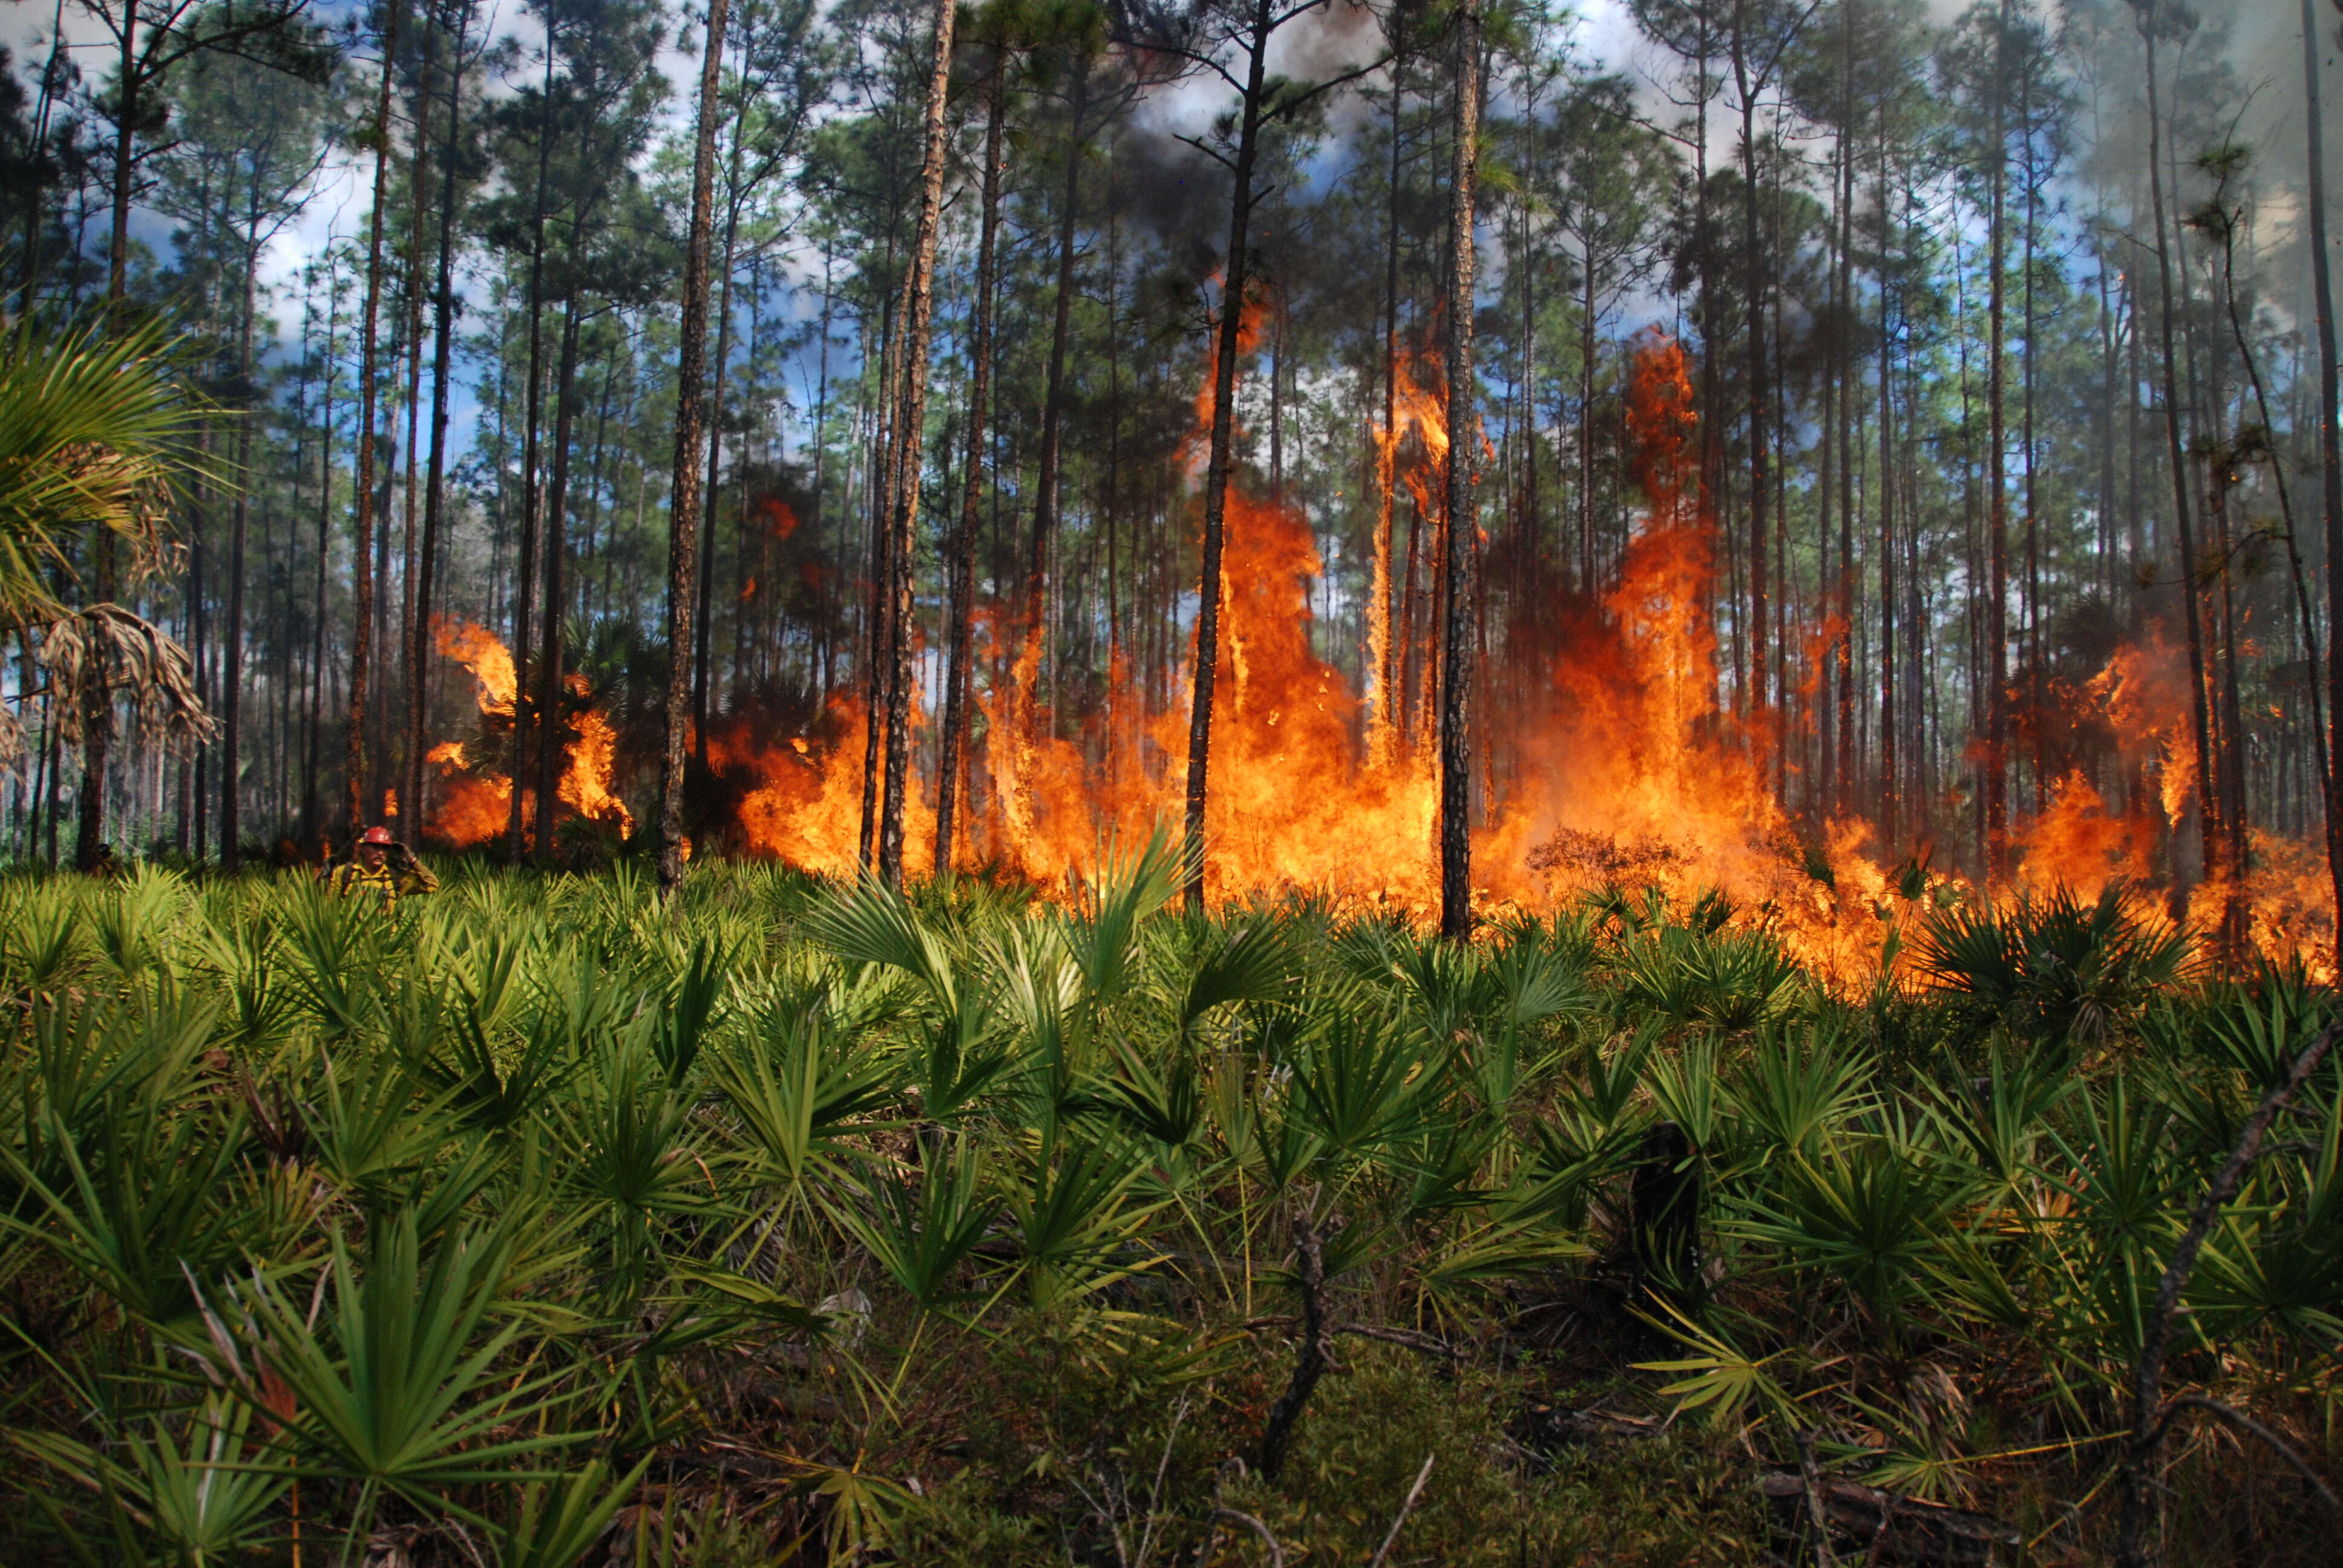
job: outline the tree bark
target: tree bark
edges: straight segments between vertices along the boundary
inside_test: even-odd
[[[538,165],[532,212],[533,228],[528,290],[528,383],[524,396],[523,501],[520,537],[517,551],[517,588],[514,604],[512,643],[515,674],[506,853],[508,863],[518,867],[526,854],[523,779],[530,712],[529,651],[543,499],[541,435],[543,379],[544,251],[550,151],[555,131],[552,116],[553,46],[548,38],[541,100],[546,116],[539,129]]]
[[[322,357],[324,363],[321,393],[319,486],[307,723],[305,753],[302,828],[304,839],[314,847],[319,831],[319,779],[322,764],[327,638],[326,629],[333,487],[335,339],[337,327],[337,266],[329,255],[327,276],[328,307]],[[180,850],[184,853],[185,811],[179,815]]]
[[[1059,236],[1051,337],[1048,362],[1024,604],[1024,636],[1038,638],[1047,632],[1051,553],[1057,528],[1058,497],[1061,483],[1065,359],[1070,337],[1082,142],[1081,136],[1091,63],[1086,54],[1076,62],[1077,76],[1071,104]]]
[[[433,604],[438,568],[451,380],[451,338],[456,307],[452,293],[452,255],[457,216],[457,161],[464,44],[470,7],[458,7],[458,25],[448,71],[447,130],[441,173],[440,229],[436,268],[432,413],[418,581],[414,588],[417,609],[410,659],[414,674],[411,686],[409,765],[402,813],[409,837],[418,843],[425,820],[425,753],[427,748],[429,676],[434,661]]]
[[[1252,185],[1264,100],[1265,60],[1275,18],[1272,0],[1256,0],[1248,43],[1247,77],[1240,108],[1238,145],[1232,166],[1232,208],[1214,357],[1214,393],[1205,490],[1202,546],[1183,827],[1184,907],[1191,917],[1201,918],[1204,909],[1205,844],[1212,700],[1216,680],[1226,499],[1232,471],[1233,405],[1245,293],[1249,281],[1249,219],[1254,199]]]
[[[913,668],[911,656],[915,548],[923,450],[922,431],[928,380],[933,280],[947,152],[946,124],[956,0],[937,0],[933,66],[927,100],[921,200],[904,296],[900,396],[888,525],[893,540],[890,618],[893,624],[886,739],[885,799],[880,830],[879,870],[889,886],[900,886],[902,879]]]
[[[423,622],[418,554],[418,458],[421,444],[421,396],[425,246],[427,229],[424,193],[427,170],[428,75],[436,62],[437,32],[427,16],[414,109],[414,130],[409,191],[411,223],[403,271],[406,310],[404,336],[407,355],[406,437],[402,454],[403,503],[400,656],[404,666],[407,710],[398,729],[404,739],[396,786],[399,834],[414,838],[421,767],[424,659],[417,655],[429,635]]]
[[[577,357],[581,322],[575,287],[566,307],[558,373],[551,477],[544,518],[543,608],[538,678],[535,852],[539,863],[549,863],[553,857],[562,737],[566,730],[563,715],[566,520],[569,461],[575,419]]]
[[[1403,97],[1406,60],[1403,47],[1395,47],[1391,67],[1392,144],[1385,210],[1385,285],[1383,342],[1383,437],[1377,447],[1375,483],[1377,505],[1369,608],[1369,654],[1375,687],[1371,759],[1378,768],[1389,764],[1398,736],[1401,697],[1393,634],[1394,592],[1392,531],[1394,497],[1397,432],[1395,427],[1400,251],[1399,197],[1403,162]]]
[[[1884,112],[1880,129],[1879,201],[1882,240],[1881,332],[1878,373],[1881,708],[1878,721],[1881,752],[1879,789],[1882,845],[1893,856],[1901,839],[1898,803],[1900,780],[1896,741],[1898,704],[1896,644],[1897,638],[1895,513],[1893,325],[1885,256],[1894,253],[1887,136]]]
[[[2004,75],[2009,19],[2009,0],[2004,0],[1996,16],[1996,42],[1990,115],[1988,234],[1986,524],[1987,582],[1985,608],[1986,734],[1982,791],[1987,877],[1997,883],[2007,877],[2007,747],[2009,724],[2006,658],[2007,534],[2006,387],[2004,376],[2006,243],[2005,216],[2006,144]]]
[[[2343,393],[2339,382],[2324,186],[2320,72],[2324,41],[2318,29],[2312,0],[2301,0],[2307,121],[2309,220],[2320,387],[2318,444],[2322,479],[2322,512],[2328,581],[2329,634],[2328,658],[2329,741],[2324,801],[2330,872],[2339,910],[2343,910],[2343,821],[2338,821],[2334,758],[2343,755],[2343,636],[2337,633],[2343,628],[2343,437],[2338,437],[2338,403]],[[2338,921],[2338,958],[2343,958],[2343,921]]]
[[[1473,451],[1476,432],[1473,337],[1475,265],[1474,215],[1483,24],[1480,0],[1466,0],[1458,18],[1450,236],[1450,293],[1446,326],[1446,414],[1449,428],[1440,734],[1441,798],[1442,936],[1463,942],[1472,932],[1470,845],[1473,741],[1470,727],[1477,614],[1478,522],[1474,494]]]
[[[136,53],[137,0],[125,0],[116,87],[118,117],[114,159],[107,306],[119,312],[126,297],[129,213],[133,196],[134,142],[141,75]],[[85,873],[96,869],[105,831],[105,793],[113,730],[113,700],[103,647],[94,653],[83,717],[83,775],[77,810],[75,866]],[[112,530],[101,526],[93,533],[96,602],[110,603],[118,591],[116,544]]]
[[[691,218],[688,241],[679,333],[678,406],[670,502],[668,609],[669,658],[660,815],[659,873],[662,900],[673,902],[684,875],[683,798],[689,692],[688,661],[693,640],[699,493],[699,464],[716,136],[719,113],[720,57],[729,0],[709,0],[698,109]]]
[[[950,871],[957,830],[970,695],[976,541],[985,473],[985,450],[991,370],[995,266],[1007,88],[1004,53],[996,53],[990,84],[970,342],[970,380],[961,508],[950,547],[948,668],[939,762],[937,832],[932,873],[940,877]]]
[[[1748,544],[1750,563],[1748,712],[1761,716],[1769,703],[1769,511],[1772,499],[1769,363],[1765,340],[1765,277],[1760,249],[1758,159],[1755,143],[1755,95],[1759,84],[1750,74],[1748,53],[1747,0],[1736,0],[1731,48],[1742,126],[1744,276],[1748,387],[1748,423],[1751,479]]]
[[[740,207],[745,197],[740,188],[742,157],[741,106],[736,106],[728,174],[726,226],[718,288],[717,335],[708,418],[707,491],[701,524],[703,540],[716,537],[718,496],[719,488],[723,415],[731,335],[731,298]],[[708,719],[711,627],[709,622],[710,573],[703,572],[700,603],[701,616],[695,660],[693,705],[695,760],[704,769],[709,759]],[[752,338],[749,358],[754,366],[756,347]],[[745,543],[746,508],[741,518]]]
[[[345,740],[346,832],[353,845],[365,829],[369,765],[367,751],[367,705],[377,592],[372,559],[378,322],[383,266],[383,223],[389,158],[390,92],[403,2],[390,0],[382,42],[383,61],[373,131],[377,156],[372,192],[366,299],[361,333],[360,411],[354,487],[353,617],[349,702]]]
[[[240,768],[246,536],[251,483],[251,428],[259,409],[252,407],[237,426],[236,498],[231,515],[226,606],[222,638],[222,769],[220,825],[222,869],[231,875],[239,869],[241,857]],[[246,240],[238,338],[239,395],[251,395],[257,257],[257,199],[246,206]]]
[[[2160,297],[2161,377],[2168,457],[2174,490],[2180,574],[2190,672],[2192,735],[2196,755],[2203,871],[2213,875],[2219,839],[2206,687],[2206,656],[2197,578],[2198,566],[2191,516],[2187,464],[2182,430],[2176,368],[2175,313],[2169,250],[2166,232],[2160,165],[2162,128],[2156,43],[2157,25],[2152,12],[2143,12],[2139,20],[2145,45],[2149,126],[2148,163]]]

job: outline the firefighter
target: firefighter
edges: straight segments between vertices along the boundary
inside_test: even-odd
[[[402,895],[428,893],[437,890],[437,881],[406,846],[394,840],[387,828],[377,826],[367,829],[356,848],[356,859],[335,869],[327,880],[334,892],[344,897],[370,897],[379,900],[385,910],[392,910]]]

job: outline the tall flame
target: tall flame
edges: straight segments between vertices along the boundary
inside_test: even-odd
[[[1915,895],[1981,896],[1919,857],[1891,875],[1862,820],[1794,819],[1767,775],[1774,718],[1736,716],[1721,706],[1717,634],[1710,616],[1718,539],[1702,503],[1691,367],[1682,345],[1654,329],[1636,337],[1624,407],[1629,467],[1644,500],[1609,591],[1571,615],[1554,645],[1529,654],[1539,677],[1476,719],[1483,755],[1509,759],[1501,789],[1484,769],[1473,839],[1475,903],[1548,910],[1605,885],[1653,890],[1682,905],[1715,890],[1833,983],[1867,984],[1896,950],[1889,937],[1928,901]],[[1437,757],[1395,714],[1387,511],[1368,627],[1367,672],[1357,685],[1316,651],[1310,586],[1324,571],[1307,516],[1232,487],[1226,501],[1222,662],[1213,710],[1206,895],[1219,904],[1303,889],[1349,907],[1430,918],[1437,900]],[[1052,714],[1042,693],[1041,635],[1003,606],[978,613],[980,651],[997,677],[976,689],[962,869],[987,863],[1049,890],[1083,876],[1109,835],[1137,838],[1182,814],[1188,703],[1115,700],[1093,714]],[[2066,885],[2083,894],[2157,878],[2197,789],[2183,658],[2154,635],[2119,647],[2099,674],[2068,693],[2121,765],[2121,808],[2079,764],[2046,789],[2039,813],[2014,828],[2015,890]],[[840,691],[806,728],[776,742],[737,719],[707,737],[709,764],[733,801],[732,845],[828,875],[854,875],[865,839],[862,704]],[[1392,420],[1371,428],[1384,506],[1395,482],[1410,483],[1436,529],[1438,468],[1451,439],[1436,362],[1413,358],[1396,372]],[[2247,879],[2253,939],[2265,952],[2310,952],[2333,931],[2333,909],[2315,853],[2258,838]],[[504,830],[512,782],[451,741],[434,750],[443,803],[433,828],[450,845],[479,843]],[[633,818],[615,784],[618,740],[608,714],[578,705],[558,798],[573,813],[632,830]],[[441,625],[439,648],[475,675],[484,730],[510,732],[515,685],[510,654],[480,627]],[[913,769],[905,815],[908,866],[932,863],[932,781]],[[2212,908],[2226,890],[2197,889],[2191,908]],[[1200,427],[1212,411],[1209,387],[1196,406]]]
[[[439,771],[437,789],[440,803],[427,830],[452,849],[472,848],[504,833],[509,821],[513,781],[491,764],[472,765],[462,743],[446,742],[433,748],[427,758]],[[588,708],[577,714],[572,738],[564,745],[565,767],[555,797],[580,817],[608,822],[626,836],[634,832],[634,817],[612,788],[617,758],[617,734],[606,716]],[[477,683],[477,708],[483,719],[502,720],[508,736],[518,692],[516,668],[509,648],[485,627],[441,619],[434,622],[434,642],[440,654],[467,668]],[[584,677],[572,673],[567,683],[571,693],[582,698],[589,691]],[[534,793],[523,789],[524,814],[533,811]]]

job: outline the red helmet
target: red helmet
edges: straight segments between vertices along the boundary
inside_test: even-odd
[[[394,841],[391,833],[386,827],[375,826],[367,830],[360,841],[365,845],[390,846]]]

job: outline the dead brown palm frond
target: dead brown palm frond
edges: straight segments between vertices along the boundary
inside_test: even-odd
[[[219,729],[195,689],[192,660],[184,648],[155,625],[119,605],[107,603],[61,614],[39,627],[39,658],[49,673],[59,731],[66,743],[79,745],[84,717],[102,694],[126,699],[144,735],[181,753],[213,738]],[[21,752],[22,735],[0,730],[0,757]]]

